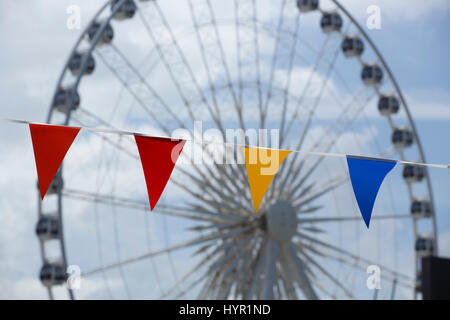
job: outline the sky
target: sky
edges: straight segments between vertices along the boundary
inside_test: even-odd
[[[446,148],[450,143],[450,45],[447,39],[450,28],[450,3],[445,0],[418,1],[356,0],[343,0],[342,3],[364,27],[367,17],[366,8],[371,5],[379,6],[381,14],[381,30],[366,30],[383,55],[405,95],[423,146],[427,163],[449,163],[450,151]],[[2,0],[0,4],[0,71],[0,116],[44,123],[60,72],[81,30],[70,30],[65,26],[69,16],[65,9],[76,3],[81,9],[81,26],[83,30],[104,0]],[[37,215],[37,194],[35,186],[35,168],[29,135],[25,127],[16,124],[0,123],[0,215],[2,223],[0,229],[0,299],[46,299],[46,292],[38,280],[38,274],[41,263],[38,242],[34,232]],[[125,215],[107,217],[101,213],[108,209],[100,208],[103,247],[97,252],[83,249],[95,246],[95,227],[91,213],[98,209],[73,200],[66,205],[70,214],[66,219],[69,259],[88,267],[94,267],[99,261],[99,252],[104,252],[103,262],[112,262],[119,257],[129,257],[140,253],[143,248],[135,245],[136,241],[151,242],[154,248],[167,246],[168,241],[174,243],[185,236],[176,220],[151,217],[150,233],[133,231],[149,221],[135,215],[130,219]],[[119,181],[124,182],[116,188],[125,195],[136,196],[145,201],[144,181],[137,166],[127,165],[126,160],[114,158],[112,151],[102,152],[102,141],[83,134],[78,146],[74,146],[67,164],[72,181],[77,186],[90,188],[93,180],[105,190]],[[153,124],[143,121],[143,112],[137,110],[129,96],[121,96],[121,85],[112,80],[112,74],[98,63],[98,74],[82,83],[82,106],[110,118],[111,122],[124,130],[141,130],[149,133],[162,134]],[[140,285],[140,278],[155,265],[145,265],[108,273],[105,291],[105,280],[100,276],[83,282],[82,298],[136,298],[157,296],[158,286],[151,284],[147,287]],[[152,69],[151,62],[157,60],[154,54],[146,61],[147,49],[137,28],[142,31],[142,25],[120,22],[115,40],[134,63],[139,64],[152,79],[160,94],[172,104],[177,105],[172,88],[166,85],[169,80],[160,67]],[[373,108],[366,112],[371,124],[359,122],[343,137],[339,147],[343,151],[374,154],[374,140],[382,141],[382,150],[387,145],[391,134],[385,121]],[[436,208],[440,255],[450,257],[450,200],[448,196],[450,172],[440,169],[430,169]],[[367,254],[376,258],[382,244],[373,245],[383,231],[381,226],[374,226],[371,232],[363,235],[364,229],[352,226],[356,233],[343,240],[349,248],[355,240],[352,252],[368,250]],[[325,96],[322,111],[314,124],[311,136],[317,138],[336,116],[331,96]],[[191,32],[186,28],[187,37],[180,43],[189,54],[191,65],[196,69],[201,62]],[[172,262],[166,256],[156,261],[159,277],[163,279],[159,286],[169,287],[173,277],[169,267]],[[393,227],[400,236],[397,250],[412,247],[410,225],[400,222]],[[407,209],[401,189],[400,168],[395,168],[391,183],[394,193],[398,191],[399,210]],[[305,83],[310,66],[300,63],[293,68],[294,85]],[[350,72],[358,67],[338,59],[343,74],[353,88],[360,79],[350,77]],[[168,10],[169,19],[182,25],[190,16],[182,8]],[[233,29],[228,25],[221,29],[227,54],[233,51]],[[342,211],[348,210],[351,193],[347,188],[335,193]],[[314,34],[320,30],[308,16],[303,30],[308,41],[315,41]],[[411,266],[404,266],[402,253],[395,257],[387,256],[383,261],[391,266],[395,266],[394,259],[399,260],[397,267],[406,273],[411,272]],[[356,277],[354,290],[366,298],[371,295],[366,291],[364,276]],[[334,78],[330,85],[343,101],[349,98],[338,79]],[[184,200],[183,192],[170,185],[165,192],[178,201]],[[191,265],[187,254],[174,257],[177,271],[182,270],[182,264]],[[332,170],[342,170],[342,164],[330,161],[326,164]],[[207,81],[203,71],[198,69],[199,84],[205,86]],[[116,245],[117,235],[114,230],[119,225],[119,250],[104,249]],[[272,43],[261,43],[262,52],[270,52]],[[261,15],[270,16],[270,8],[262,8]],[[353,143],[354,136],[364,147],[356,148]],[[269,60],[265,56],[261,67],[267,69]],[[278,72],[283,80],[284,69],[281,62]],[[389,198],[388,192],[380,194],[380,200]],[[328,236],[331,240],[337,236],[331,229]],[[314,59],[314,53],[305,54],[307,59]],[[124,104],[131,105],[130,109],[122,108]],[[385,207],[381,204],[378,208],[381,212]],[[171,128],[177,128],[176,124],[170,123]],[[63,291],[57,297],[64,297]]]

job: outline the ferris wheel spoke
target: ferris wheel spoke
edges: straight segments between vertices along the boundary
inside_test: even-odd
[[[315,114],[322,97],[325,89],[328,85],[329,80],[330,76],[335,69],[334,67],[340,52],[341,52],[341,47],[338,45],[336,49],[332,53],[331,58],[324,57],[324,53],[327,45],[330,39],[330,35],[327,35],[326,39],[321,48],[317,56],[317,59],[314,65],[306,86],[303,91],[302,95],[298,102],[295,112],[288,126],[286,134],[282,132],[282,136],[287,136],[293,123],[297,117],[300,109],[303,103],[305,95],[304,94],[310,86],[313,74],[317,73],[321,61],[325,61],[327,64],[326,68],[325,75],[321,80],[322,80],[318,90],[318,92],[314,99],[314,101],[308,111],[308,118],[304,126],[298,143],[296,149],[300,149],[309,130],[310,124],[311,126],[312,119]]]
[[[241,249],[237,255],[236,255],[223,272],[225,276],[229,276],[236,285],[236,288],[238,283],[238,279],[242,272],[244,267],[251,255],[251,251],[255,246],[256,241],[254,237],[250,237],[247,245]],[[238,268],[239,263],[240,267]]]
[[[217,299],[217,295],[218,289],[220,285],[221,277],[220,271],[216,271],[210,275],[209,276],[210,281],[205,283],[203,288],[202,291],[198,297],[198,299],[202,300],[211,299]]]
[[[216,263],[221,257],[223,258],[225,254],[224,253],[229,250],[233,250],[237,246],[237,242],[243,239],[247,239],[249,237],[236,237],[232,239],[224,239],[223,243],[219,245],[215,245],[214,243],[210,243],[201,248],[192,254],[195,255],[212,247],[213,248],[208,255],[209,259],[208,259],[211,264],[208,268],[207,273],[211,273],[217,269],[220,265],[220,263]],[[226,260],[228,259],[223,259]]]
[[[229,295],[231,290],[232,284],[233,286],[233,281],[232,277],[227,277],[222,274],[222,279],[221,284],[219,288],[219,291],[216,297],[218,300],[222,300],[226,299]]]
[[[201,174],[203,179],[201,180],[195,177],[188,172],[183,170],[185,175],[189,176],[193,180],[194,180],[199,188],[203,191],[211,195],[214,199],[214,201],[224,201],[227,203],[234,205],[234,209],[241,209],[244,211],[251,211],[251,208],[247,205],[246,207],[240,202],[236,200],[236,194],[232,193],[229,195],[225,194],[223,189],[219,189],[213,185],[210,181],[211,178],[215,178],[215,175],[206,177],[204,174]],[[217,177],[219,185],[225,186],[225,182],[221,179]],[[212,203],[207,201],[203,196],[202,199],[205,202]],[[228,208],[233,208],[225,205],[224,206]]]
[[[191,68],[188,63],[185,55],[181,49],[176,38],[158,4],[155,0],[144,5],[140,4],[138,12],[140,18],[163,63],[176,90],[188,112],[189,118],[195,119],[194,112],[192,108],[193,104],[204,104],[205,98],[196,78]],[[207,109],[210,109],[210,105],[206,104]]]
[[[179,289],[180,286],[184,283],[196,273],[197,273],[199,269],[202,265],[203,264],[199,263],[192,268],[187,272],[170,287],[164,294],[160,296],[158,300],[161,300],[166,298],[170,296],[174,291]],[[182,296],[186,293],[191,290],[198,284],[195,280],[187,289],[181,291],[177,296],[178,297]],[[200,280],[204,280],[203,276],[202,278],[201,276]],[[205,258],[202,262],[206,262]]]
[[[353,122],[362,111],[368,104],[371,100],[374,95],[367,97],[366,101],[357,108],[349,119],[347,119],[345,123],[343,128],[337,132],[335,136],[324,148],[324,152],[330,151],[338,141],[341,135],[350,127]],[[309,157],[305,156],[304,158],[300,160],[298,164],[294,167],[295,163],[295,159],[290,160],[292,161],[288,165],[289,169],[287,172],[293,171],[295,173],[291,175],[284,174],[282,185],[292,185],[295,179],[299,177],[300,170],[303,166],[303,162]],[[325,133],[315,142],[311,150],[315,150],[319,149],[320,143],[324,140],[325,136],[331,134],[331,125],[325,129]],[[325,158],[321,155],[310,168],[308,172],[304,175],[306,176],[310,176],[323,160]],[[352,101],[345,110],[343,110],[341,114],[335,122],[335,123],[345,115],[353,104],[356,98],[353,97]],[[300,178],[304,182],[304,176]],[[294,157],[295,158],[298,154],[295,154]],[[291,188],[290,189],[294,189],[297,187]],[[364,92],[365,90],[360,91]]]
[[[353,260],[363,262],[369,264],[374,264],[378,265],[383,269],[385,273],[389,273],[393,276],[400,278],[404,280],[413,282],[412,278],[406,275],[400,273],[380,264],[352,253],[336,246],[320,240],[316,238],[313,238],[308,235],[303,233],[297,232],[297,235],[301,238],[308,240],[315,244],[332,251],[340,253]],[[305,244],[301,242],[294,242],[297,243],[301,246],[305,246]]]
[[[248,196],[245,191],[245,185],[233,183],[230,181],[242,181],[238,176],[236,180],[232,180],[224,167],[214,161],[213,166],[216,170],[212,170],[207,164],[204,167],[209,175],[207,177],[198,165],[192,162],[191,164],[201,178],[196,177],[188,171],[178,167],[178,170],[195,182],[199,188],[208,194],[217,201],[223,198],[229,202],[234,203],[238,207],[244,210],[251,210],[250,206],[245,207],[240,203],[235,200],[236,195],[243,196],[248,199]],[[177,185],[184,189],[189,189],[182,184],[177,182]],[[230,184],[235,189],[234,193],[231,189]],[[196,198],[202,200],[202,197],[197,195]],[[233,169],[231,169],[235,176],[237,175]],[[209,151],[208,156],[213,156]],[[229,191],[228,196],[224,191]],[[213,185],[214,181],[218,187]],[[224,176],[228,177],[228,180],[223,177]]]
[[[232,100],[231,102],[234,106],[241,128],[245,128],[242,113],[242,109],[234,90],[221,39],[219,33],[216,21],[211,4],[209,0],[188,0],[189,7],[192,21],[195,27],[198,45],[199,45],[203,62],[207,75],[208,80],[213,103],[215,110],[217,119],[221,122],[221,120],[218,97],[218,88],[222,86],[227,88]],[[222,125],[219,127],[223,129]]]
[[[240,210],[239,209],[229,205],[228,203],[222,203],[220,199],[218,200],[211,198],[209,198],[205,197],[205,194],[199,193],[192,190],[187,187],[183,184],[181,184],[175,181],[172,182],[181,188],[186,191],[191,190],[189,192],[193,197],[202,202],[209,207],[214,210],[217,210],[218,212],[222,212],[226,211],[228,213],[232,213],[237,216],[242,216],[242,214]]]
[[[92,132],[92,134],[97,136],[101,138],[104,142],[122,152],[128,156],[136,160],[139,160],[139,157],[133,152],[129,150],[119,143],[109,138],[106,134],[102,134],[98,132]],[[72,121],[82,126],[85,126],[85,123],[81,121],[76,117],[72,115]]]
[[[290,300],[297,300],[298,298],[295,286],[294,285],[291,278],[288,277],[288,272],[289,271],[285,270],[285,265],[280,263],[280,270],[278,276],[280,278],[282,285],[283,283],[283,287],[286,297]]]
[[[221,284],[220,284],[218,292],[216,296],[216,299],[219,300],[225,300],[229,294],[231,287],[233,283],[231,282],[230,278],[222,278]]]
[[[145,212],[151,211],[147,202],[129,198],[119,198],[107,195],[70,189],[65,189],[62,194],[64,197],[74,199],[95,203],[99,203],[108,205],[112,205],[124,208],[134,209]],[[168,206],[160,203],[155,209],[155,213],[187,219],[201,221],[218,223],[210,228],[219,227],[223,224],[224,218],[217,214],[217,217],[214,217],[202,215],[195,215],[186,212],[191,212],[189,208],[181,208]],[[233,224],[225,224],[230,226]]]
[[[351,260],[347,259],[337,256],[328,254],[324,254],[323,257],[327,259],[341,263],[353,269],[361,272],[366,273],[366,269],[369,262],[365,262],[363,266],[362,263],[363,261],[355,259]],[[392,281],[401,286],[405,288],[414,289],[414,281],[401,278],[397,272],[397,274],[393,274],[389,272],[382,272],[380,278],[388,281]],[[379,267],[384,271],[385,271],[382,266]],[[375,265],[375,262],[371,263]]]
[[[221,221],[237,221],[242,222],[246,221],[246,217],[238,213],[236,213],[232,211],[226,211],[226,213],[221,213],[225,211],[221,210],[216,211],[212,211],[205,207],[196,203],[187,203],[190,207],[190,211],[197,212],[198,212],[205,215],[215,217],[222,219]]]
[[[261,288],[262,289],[259,297],[265,300],[270,300],[274,298],[274,289],[276,281],[276,275],[278,255],[279,246],[275,241],[268,239],[265,249],[266,251],[265,255],[264,276],[263,284]]]
[[[207,264],[216,253],[216,251],[213,251],[205,256],[203,259],[190,270],[169,289],[161,298],[162,299],[167,297],[177,288],[190,277]],[[186,289],[181,292],[180,293],[178,297],[183,295],[187,292],[191,290],[196,286],[202,281],[204,280],[205,276],[203,273],[199,278],[191,283]]]
[[[305,265],[303,263],[297,256],[289,244],[284,244],[280,249],[280,259],[282,262],[283,268],[289,275],[298,285],[303,294],[309,299],[317,299],[317,296],[306,273]]]
[[[215,271],[218,269],[222,268],[234,257],[236,253],[245,247],[246,247],[250,240],[250,238],[248,237],[240,237],[235,241],[237,241],[241,242],[236,244],[225,254],[226,250],[220,250],[224,252],[223,256],[213,262],[213,264],[209,267],[207,272],[210,273]],[[220,251],[215,250],[216,254]],[[230,243],[234,243],[234,240],[233,242]]]
[[[188,228],[188,230],[195,231],[204,231],[212,229],[227,229],[235,227],[239,225],[239,223],[237,222],[230,223],[230,222],[225,223],[221,222],[221,223],[210,224],[206,225],[200,225]],[[205,248],[199,252],[197,253],[199,253],[207,249],[208,248]]]
[[[343,291],[346,296],[350,298],[354,298],[353,294],[335,277],[322,266],[313,258],[298,246],[294,246],[295,249],[310,263],[314,266],[322,273],[328,278]]]
[[[110,195],[100,194],[95,192],[91,192],[79,190],[69,189],[63,189],[62,195],[67,198],[82,200],[89,202],[105,204],[110,205],[115,205],[121,207],[141,210],[145,211],[149,209],[148,203],[141,201],[135,199],[118,197],[114,195]]]
[[[105,120],[101,117],[95,114],[91,111],[80,106],[77,111],[81,114],[83,114],[87,117],[94,121],[95,121],[96,124],[101,124],[101,125],[111,129],[116,129],[117,131],[117,128],[113,127],[109,122]],[[82,121],[81,118],[80,121]]]
[[[326,76],[322,78],[319,90],[313,100],[314,100],[313,104],[309,107],[307,105],[308,113],[306,123],[304,126],[297,144],[295,147],[296,150],[300,150],[309,131],[313,117],[321,99],[328,82],[329,77],[339,52],[340,51],[336,50],[332,60],[328,67]],[[328,42],[328,35],[322,47],[321,52],[314,66],[311,71],[293,116],[287,127],[286,132],[281,132],[281,137],[286,137],[288,136],[291,127],[297,116],[297,114],[303,104],[304,97],[314,77],[313,77],[317,72],[318,65],[320,64],[322,56]],[[291,172],[294,163],[296,163],[299,155],[298,153],[293,155],[289,166],[288,164],[289,170],[283,166],[280,168],[280,177],[284,175],[284,178],[280,178],[278,181],[280,185],[286,186],[287,180],[291,175],[284,173],[287,172]],[[280,145],[283,147],[284,139]]]
[[[293,268],[293,272],[294,278],[297,282],[304,295],[309,299],[314,300],[318,298],[315,292],[311,283],[310,277],[305,273],[308,269],[302,260],[298,257],[292,244],[287,244],[283,249],[284,255],[288,264]]]
[[[245,296],[246,288],[249,279],[251,267],[256,259],[256,255],[254,253],[256,249],[259,242],[259,238],[254,238],[252,243],[248,249],[244,254],[244,257],[239,267],[236,272],[235,278],[236,282],[235,292],[235,296],[243,298]]]
[[[227,185],[228,187],[228,182],[230,182],[230,186],[235,190],[229,192],[234,196],[241,197],[245,199],[246,203],[250,203],[251,201],[250,196],[247,189],[247,181],[245,178],[245,173],[243,172],[243,168],[235,168],[237,169],[230,168],[229,170],[220,165],[216,164],[216,167],[221,174],[223,174],[223,182],[218,185],[221,187]],[[236,153],[233,152],[234,159],[236,159]],[[231,164],[227,166],[232,166]]]
[[[364,110],[369,103],[375,95],[373,94],[369,95],[365,98],[363,102],[359,102],[359,97],[366,93],[368,91],[367,88],[362,88],[359,93],[353,96],[349,104],[344,108],[342,108],[341,112],[333,123],[324,128],[324,132],[322,134],[315,142],[312,149],[316,149],[321,146],[321,142],[326,140],[325,138],[333,134],[332,128],[337,128],[335,135],[328,144],[324,146],[324,150],[329,151],[335,144],[341,135],[349,129],[350,129],[353,123]]]
[[[299,197],[293,198],[293,205],[295,210],[299,209],[303,206],[331,191],[340,186],[344,183],[348,181],[348,177],[339,177],[341,178],[336,178],[332,179],[322,186],[317,190],[314,190],[311,194],[307,193],[303,197]]]
[[[217,267],[213,269],[209,267],[208,273],[215,272],[218,274],[218,278],[216,287],[220,288],[215,296],[216,299],[226,299],[229,293],[234,280],[234,279],[230,273],[240,259],[241,253],[245,252],[245,248],[252,238],[247,238],[245,242],[244,246],[240,246],[239,250],[232,250],[227,253],[224,252],[219,258],[220,258],[221,263],[216,262],[214,263]],[[231,251],[237,255],[230,254]]]
[[[293,35],[293,39],[290,52],[289,57],[287,76],[285,82],[283,98],[283,104],[281,118],[280,127],[280,148],[283,144],[287,134],[284,133],[285,129],[287,112],[289,104],[289,99],[288,95],[291,84],[292,76],[292,72],[296,55],[296,50],[298,41],[298,37],[300,25],[300,14],[295,20],[295,30]]]
[[[293,194],[298,190],[300,193],[295,197],[297,198],[301,198],[309,193],[315,186],[317,182],[315,181],[314,181],[305,186],[300,187],[302,188],[295,189],[290,193],[284,193],[283,196],[287,195],[288,199],[289,199],[293,198]]]
[[[261,281],[261,277],[262,269],[265,257],[265,248],[267,245],[267,238],[264,238],[260,247],[257,253],[257,257],[254,263],[255,263],[254,268],[252,268],[254,274],[250,274],[250,280],[248,288],[245,292],[245,298],[246,300],[253,299],[253,297],[257,297],[257,291]]]
[[[315,97],[314,102],[312,106],[309,110],[308,117],[306,123],[303,128],[300,138],[295,148],[299,151],[301,149],[306,137],[308,133],[314,116],[320,101],[324,92],[324,90],[327,85],[330,74],[335,62],[339,52],[339,50],[336,50],[334,57],[331,63],[328,68],[326,75],[321,84],[318,95]],[[295,153],[294,157],[293,162],[295,162],[295,158],[299,155]]]
[[[89,276],[96,273],[106,270],[112,269],[144,260],[148,258],[182,249],[208,241],[216,240],[239,235],[249,230],[249,227],[245,227],[241,228],[237,228],[230,231],[224,232],[215,232],[205,236],[201,236],[169,247],[144,254],[132,258],[124,259],[119,262],[114,263],[90,270],[81,274],[84,276]]]
[[[145,78],[138,70],[115,45],[111,44],[96,49],[96,52],[100,58],[110,70],[114,74],[147,114],[151,117],[166,134],[170,132],[168,128],[164,125],[156,114],[151,110],[158,110],[167,112],[178,124],[180,127],[184,128],[184,124],[159,95],[153,87],[147,82]]]
[[[277,26],[275,41],[275,46],[273,50],[272,55],[270,71],[268,83],[268,87],[266,90],[266,95],[262,114],[260,114],[260,128],[264,128],[265,126],[266,117],[272,95],[272,85],[274,81],[275,68],[277,62],[280,39],[280,33],[282,29],[284,19],[283,13],[285,9],[286,4],[286,0],[282,0],[280,7],[280,11]]]
[[[235,0],[234,3],[235,9],[237,53],[238,80],[239,82],[239,101],[241,108],[244,108],[244,93],[245,89],[243,78],[245,74],[246,78],[253,79],[256,85],[257,97],[257,103],[260,114],[262,111],[262,95],[261,80],[260,55],[258,35],[258,19],[257,8],[255,0]]]
[[[327,45],[328,45],[331,37],[327,35],[321,46],[320,50],[317,55],[316,59],[313,65],[310,69],[309,75],[298,100],[293,114],[288,124],[287,123],[286,131],[281,133],[282,137],[287,137],[295,120],[296,120],[299,115],[302,106],[304,106],[304,101],[307,93],[313,96],[317,93],[317,89],[314,88],[310,89],[316,74],[318,75],[318,69],[323,60]],[[305,106],[310,115],[313,111],[309,106]]]
[[[214,299],[216,296],[217,289],[219,285],[220,275],[221,274],[217,271],[209,277],[209,281],[204,284],[203,288],[198,297],[199,300],[205,300],[210,297]]]
[[[198,193],[193,192],[190,188],[186,187],[184,184],[179,182],[176,179],[172,178],[171,179],[176,185],[184,190],[189,193],[196,198],[209,204],[214,204],[214,208],[218,208],[217,202],[219,199],[224,197],[224,193],[215,188],[206,190],[207,191],[214,190],[219,198],[216,197],[216,200],[212,201],[208,201],[204,196]],[[111,145],[115,147],[121,151],[137,160],[139,160],[138,156],[124,148],[123,146],[101,134],[94,132],[94,134],[99,135],[105,141]],[[204,187],[203,181],[210,181],[203,175],[204,180],[200,180],[190,173],[185,170],[178,168],[179,171],[185,175],[189,176],[196,184],[202,188]],[[197,172],[201,172],[197,165],[193,165]],[[231,196],[227,198],[232,202],[237,203]],[[83,125],[83,123],[75,119],[73,120],[78,122]],[[210,177],[215,178],[215,174]],[[244,193],[240,193],[241,195]]]
[[[233,180],[225,180],[224,177],[217,177],[207,165],[206,167],[209,174],[208,176],[202,174],[203,180],[199,180],[198,186],[204,190],[207,189],[212,191],[216,194],[218,198],[230,203],[234,204],[235,207],[241,209],[245,211],[251,212],[252,209],[249,204],[249,201],[245,201],[244,204],[236,199],[243,196],[246,197],[246,193],[241,191],[235,185],[236,191],[232,191],[228,183],[228,182]],[[211,179],[212,177],[218,186],[214,186],[212,182],[211,183]],[[224,187],[228,193],[228,194],[224,192]],[[222,170],[219,172],[223,172],[226,170]]]

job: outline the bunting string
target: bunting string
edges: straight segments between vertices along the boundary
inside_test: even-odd
[[[169,137],[152,136],[140,133],[110,129],[86,127],[77,127],[34,123],[28,121],[4,118],[0,118],[1,121],[28,125],[31,137],[35,159],[39,188],[42,200],[60,168],[64,158],[77,136],[81,130],[122,135],[133,135],[137,147],[146,183],[151,211],[155,208],[169,180],[175,165],[182,151],[186,141],[197,141],[189,139],[177,139]],[[450,165],[437,164],[379,158],[375,158],[337,153],[297,150],[278,149],[215,141],[206,141],[202,140],[201,144],[217,144],[243,148],[249,186],[255,212],[257,213],[268,189],[283,162],[290,153],[300,153],[311,155],[346,158],[349,176],[357,203],[366,226],[369,227],[373,209],[379,190],[387,174],[399,163],[410,165],[450,169]]]
[[[330,157],[345,158],[349,155],[341,153],[339,153],[312,151],[289,149],[277,149],[261,146],[254,146],[245,144],[222,142],[207,140],[202,140],[201,144],[218,144],[233,147],[235,146],[245,148],[254,148],[266,150],[273,150],[284,151],[292,153],[297,153],[310,155]],[[171,139],[179,139],[165,136],[158,136],[141,133],[105,128],[98,128],[78,126],[76,127],[86,131],[102,133],[122,135],[137,136]],[[430,167],[448,169],[450,170],[450,164],[442,164],[418,162],[376,157],[367,157],[358,155],[354,155],[360,158],[364,158],[374,160],[395,161],[402,164],[423,166]],[[0,118],[0,122],[6,122],[22,124],[37,124],[53,126],[62,126],[52,124],[33,122],[22,120],[6,118]],[[194,140],[188,139],[183,138],[183,140],[191,142]]]

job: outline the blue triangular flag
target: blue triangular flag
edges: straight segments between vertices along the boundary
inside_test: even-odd
[[[351,181],[354,193],[363,218],[368,229],[369,227],[370,221],[375,200],[381,185],[386,175],[393,169],[397,161],[380,159],[360,157],[347,155],[347,162]]]

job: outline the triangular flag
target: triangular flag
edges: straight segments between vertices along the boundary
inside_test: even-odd
[[[255,212],[257,212],[266,192],[279,168],[284,160],[292,151],[269,149],[245,147],[244,149],[247,174]]]
[[[138,149],[143,169],[147,187],[148,194],[151,210],[153,210],[157,203],[170,177],[177,160],[183,149],[186,140],[154,137],[149,137],[134,135]]]
[[[30,131],[33,147],[38,178],[41,199],[43,199],[62,162],[66,154],[79,132],[81,128],[50,125],[33,124],[29,124]]]
[[[375,200],[377,196],[380,187],[385,177],[396,165],[396,161],[390,160],[382,160],[378,159],[352,156],[347,155],[347,162],[351,181],[354,193],[363,218],[368,229],[369,227],[370,221]]]

